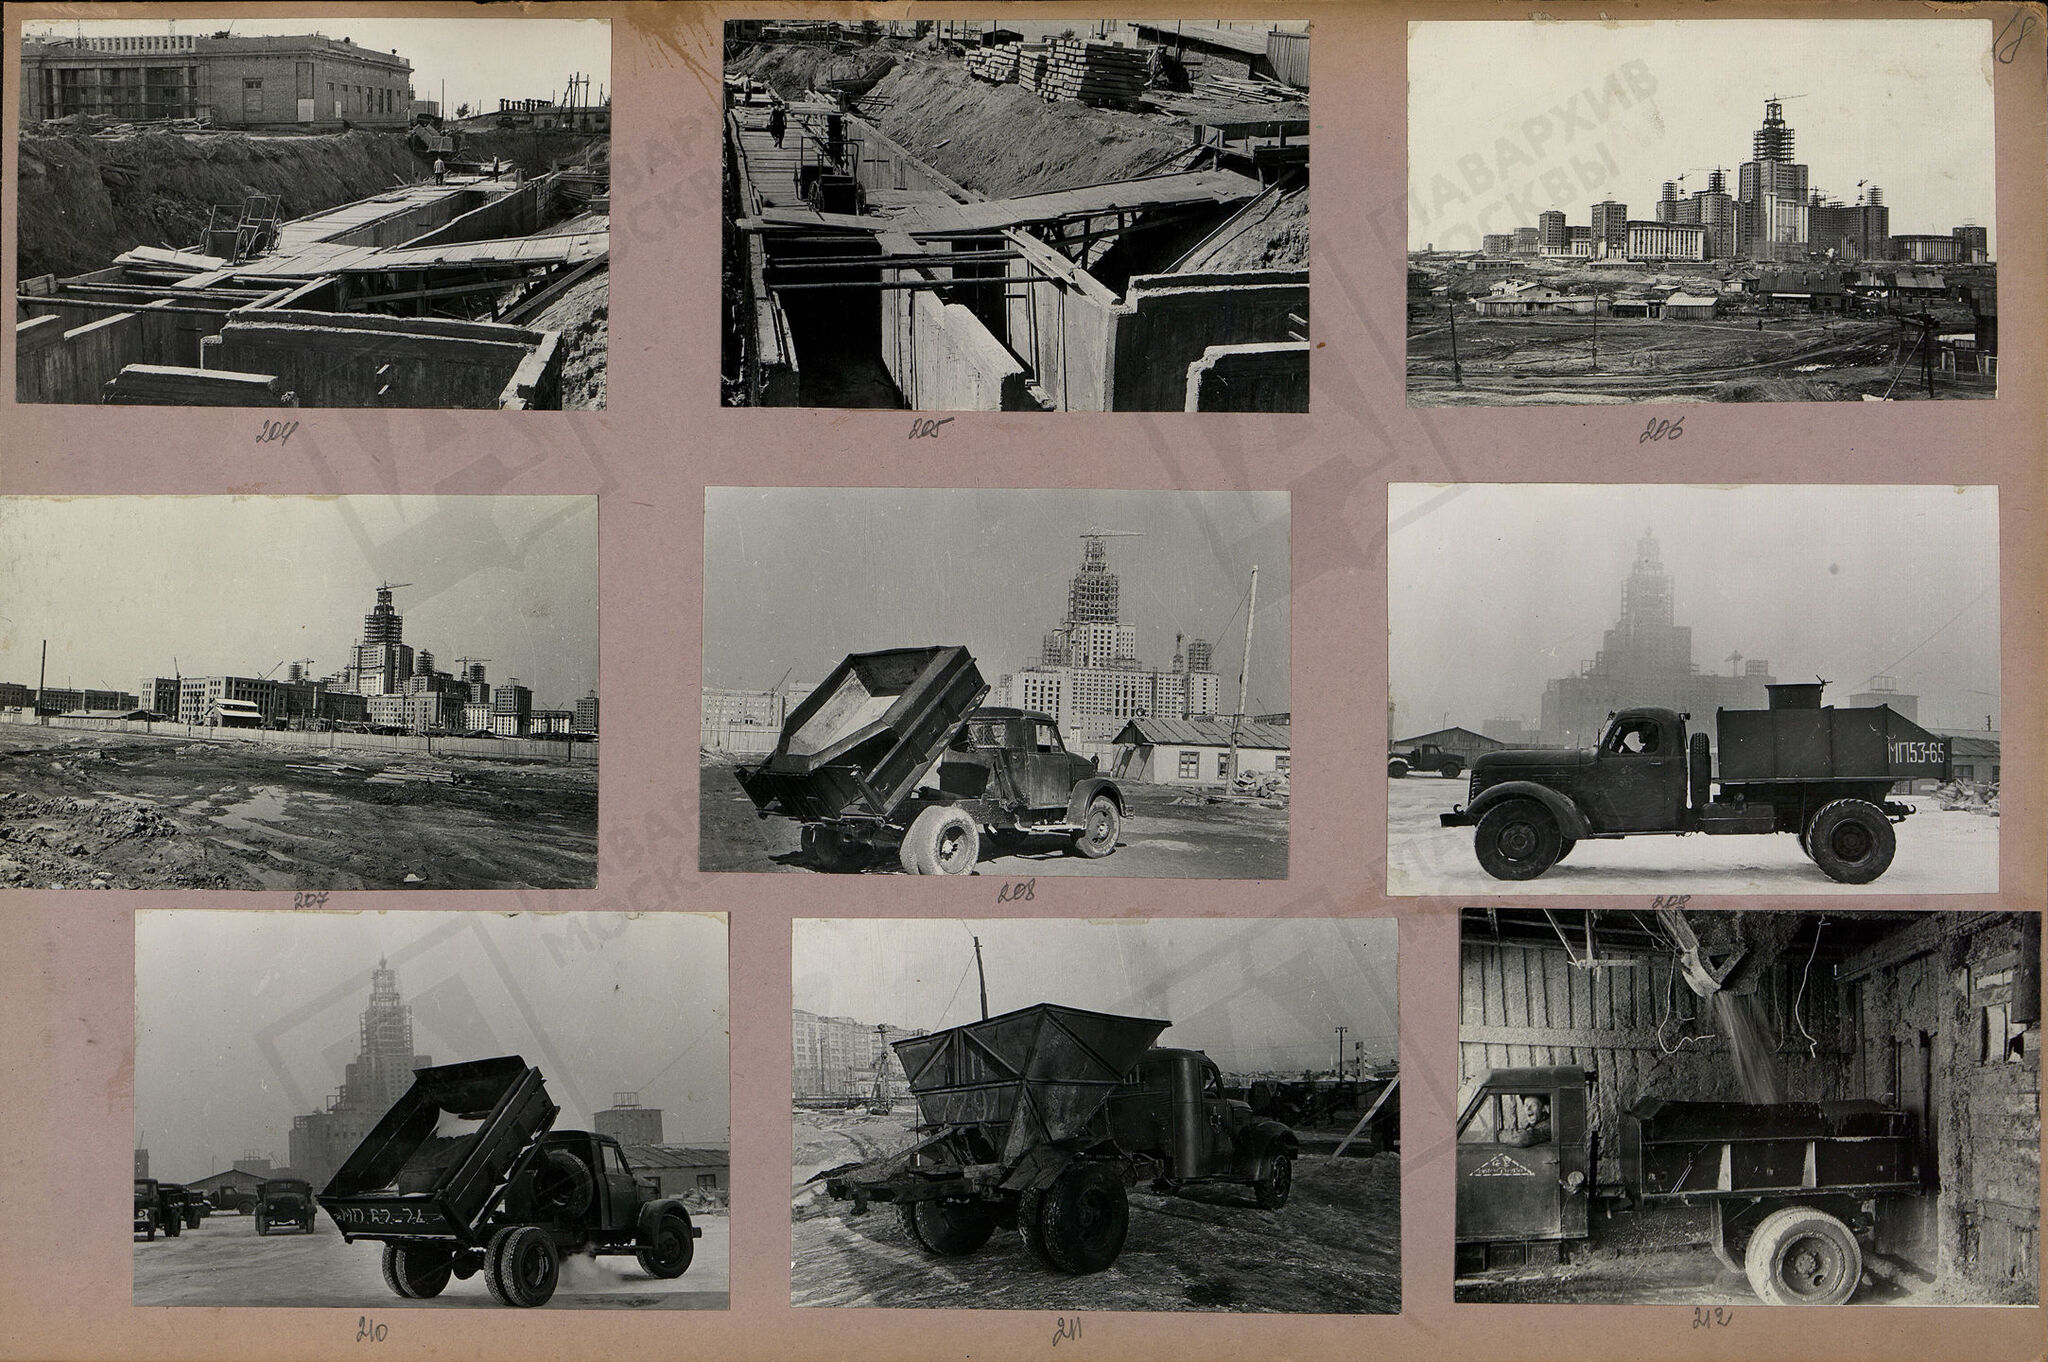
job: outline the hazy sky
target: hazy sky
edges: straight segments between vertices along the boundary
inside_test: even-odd
[[[236,15],[230,7],[219,19],[40,21],[24,23],[25,36],[210,35],[225,28],[237,36],[292,36],[315,33],[385,52],[394,51],[411,62],[415,98],[439,100],[445,80],[449,110],[462,101],[495,110],[499,99],[561,98],[571,73],[589,75],[592,101],[611,85],[611,25],[605,20],[489,18],[414,19],[352,18],[344,10],[284,19],[263,19]]]
[[[541,1070],[561,1114],[557,1129],[589,1129],[592,1112],[612,1106],[615,1092],[638,1091],[640,1105],[663,1108],[666,1142],[725,1144],[728,1124],[727,945],[723,919],[689,914],[504,914],[481,911],[361,913],[147,910],[136,913],[136,1146],[150,1150],[152,1175],[185,1182],[228,1167],[248,1149],[284,1163],[293,1116],[325,1108],[360,1049],[357,1031],[379,957],[389,957],[402,998],[412,1005],[415,1050],[438,1064],[516,1054]]]
[[[797,920],[793,927],[793,1002],[798,1009],[932,1031],[974,1020],[980,1015],[972,940],[981,938],[992,1015],[1043,1002],[1172,1021],[1160,1044],[1205,1050],[1225,1070],[1329,1068],[1336,1057],[1336,1025],[1349,1026],[1346,1042],[1361,1041],[1370,1060],[1388,1062],[1397,1054],[1396,923],[1391,919],[1298,919],[1016,920]]]
[[[1478,249],[1478,234],[1536,225],[1535,212],[1556,207],[1576,226],[1590,223],[1589,204],[1610,197],[1627,204],[1630,218],[1651,219],[1662,182],[1688,172],[1680,193],[1706,188],[1706,171],[1723,166],[1731,195],[1770,96],[1780,97],[1794,137],[1794,160],[1809,165],[1809,184],[1851,204],[1863,179],[1882,187],[1893,233],[1947,233],[1966,221],[1993,228],[1992,22],[1987,19],[1556,22],[1436,22],[1409,25],[1409,248]],[[1638,79],[1655,83],[1647,101],[1607,104],[1604,118],[1586,97],[1564,115],[1553,110],[1616,76],[1630,92],[1627,67],[1639,62]],[[1475,155],[1494,173],[1508,160],[1507,177],[1482,190],[1459,171],[1459,159]],[[1610,182],[1587,189],[1572,172],[1573,158],[1600,167],[1611,154]],[[1503,208],[1482,225],[1477,214],[1511,190],[1531,211]],[[1561,170],[1571,177],[1568,194],[1543,185],[1543,176]],[[1442,193],[1439,174],[1468,196],[1463,202]],[[1503,137],[1529,159],[1520,163],[1497,147]],[[1525,131],[1525,122],[1548,118],[1552,130]]]
[[[1779,680],[1829,679],[1829,702],[1841,704],[1877,674],[1895,675],[1899,691],[1920,695],[1919,722],[1929,727],[1978,727],[1999,713],[1997,504],[1995,488],[1844,486],[1704,487],[1473,484],[1447,488],[1400,484],[1390,488],[1390,665],[1397,737],[1457,724],[1476,730],[1497,715],[1537,721],[1546,680],[1576,674],[1617,621],[1638,538],[1653,529],[1673,580],[1674,623],[1692,627],[1694,664],[1702,671],[1728,673],[1730,652],[1767,660]]]
[[[459,656],[483,657],[493,683],[516,678],[534,690],[537,707],[567,708],[599,682],[595,497],[474,497],[0,497],[0,680],[35,686],[42,640],[49,640],[48,684],[132,690],[145,675],[285,675],[280,663],[311,656],[316,677],[346,665],[381,582],[411,583],[394,593],[406,644],[434,652],[436,667],[452,671]]]
[[[707,686],[767,689],[793,668],[790,680],[816,682],[847,652],[936,644],[966,644],[988,680],[1037,662],[1041,638],[1065,615],[1068,580],[1081,564],[1083,529],[1139,531],[1144,537],[1107,539],[1109,566],[1119,575],[1122,619],[1139,627],[1139,656],[1148,666],[1169,667],[1176,631],[1213,640],[1224,709],[1235,709],[1251,566],[1260,567],[1249,713],[1287,710],[1289,703],[1288,504],[1286,493],[758,488],[707,490],[704,667]]]

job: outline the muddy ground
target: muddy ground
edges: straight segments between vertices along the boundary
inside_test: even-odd
[[[597,764],[561,764],[342,749],[337,751],[0,724],[0,888],[175,888],[301,890],[412,888],[589,888],[596,877]]]
[[[1296,1162],[1292,1198],[1278,1212],[1261,1211],[1246,1186],[1191,1187],[1175,1197],[1134,1189],[1127,1242],[1117,1262],[1104,1273],[1074,1278],[1051,1272],[1026,1253],[1016,1232],[999,1229],[986,1247],[965,1259],[930,1259],[904,1234],[893,1207],[877,1206],[861,1217],[805,1181],[816,1171],[902,1148],[912,1142],[908,1112],[885,1116],[797,1112],[794,1117],[792,1301],[793,1305],[1319,1313],[1394,1313],[1400,1310],[1399,1155],[1337,1159],[1306,1155]]]
[[[339,1307],[381,1310],[409,1308],[497,1308],[480,1274],[450,1284],[440,1296],[425,1301],[396,1298],[381,1279],[381,1246],[367,1240],[348,1245],[323,1215],[312,1235],[291,1233],[257,1236],[251,1217],[216,1213],[175,1238],[137,1239],[133,1246],[133,1303],[137,1306],[256,1306]],[[565,1256],[558,1286],[546,1309],[723,1309],[728,1307],[730,1220],[725,1214],[698,1212],[692,1222],[703,1230],[691,1267],[681,1278],[659,1279],[642,1271],[632,1256]]]
[[[1122,782],[1128,810],[1116,852],[1097,861],[1067,854],[1061,839],[1035,838],[1017,852],[1000,852],[984,837],[978,874],[1015,879],[1049,876],[1175,877],[1229,879],[1285,879],[1288,874],[1288,808],[1263,802],[1210,803],[1177,788]],[[702,754],[700,770],[700,869],[707,872],[786,871],[821,873],[801,854],[799,824],[782,817],[761,818],[737,781],[732,758]],[[867,873],[905,873],[891,853]]]

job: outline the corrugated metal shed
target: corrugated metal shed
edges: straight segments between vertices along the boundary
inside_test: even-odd
[[[1277,77],[1293,87],[1305,90],[1309,88],[1309,34],[1274,31],[1269,33],[1266,40],[1266,53]]]

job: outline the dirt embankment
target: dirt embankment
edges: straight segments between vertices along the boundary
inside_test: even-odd
[[[597,170],[609,169],[609,136],[567,131],[520,129],[458,130],[456,155],[463,160],[501,160],[517,165],[528,178],[566,166],[582,166]]]
[[[18,277],[74,274],[106,266],[114,255],[141,244],[187,248],[198,242],[214,205],[240,204],[249,193],[276,194],[282,218],[303,216],[420,178],[422,166],[402,135],[354,131],[326,136],[258,137],[227,133],[192,135],[156,132],[106,139],[82,135],[24,136],[19,141]]]
[[[598,273],[569,290],[529,323],[534,328],[561,332],[565,358],[561,384],[561,405],[564,410],[602,410],[606,405],[606,385],[608,354],[608,271]]]

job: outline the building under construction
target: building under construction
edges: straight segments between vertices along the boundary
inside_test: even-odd
[[[295,1116],[289,1138],[290,1166],[317,1186],[322,1185],[412,1084],[414,1069],[431,1065],[432,1057],[414,1053],[412,1010],[399,993],[395,971],[382,958],[372,972],[370,997],[359,1021],[359,1055],[347,1064],[343,1082],[323,1110]]]
[[[141,245],[116,256],[106,268],[68,277],[41,275],[23,280],[17,299],[17,401],[159,405],[531,409],[562,406],[564,337],[537,320],[586,279],[598,285],[608,264],[609,180],[604,171],[557,170],[527,178],[501,163],[450,163],[443,152],[445,170],[426,180],[283,222],[274,196],[259,194],[216,208],[201,240],[177,251]]]
[[[772,41],[742,48],[726,75],[726,402],[731,405],[906,408],[916,410],[1307,410],[1309,358],[1306,239],[1307,95],[1277,81],[1240,81],[1174,94],[1162,49],[1075,40],[965,48],[929,37],[920,43],[875,43],[851,76],[818,69],[802,91]],[[940,167],[971,177],[981,168],[957,163],[977,137],[1006,140],[1039,163],[991,170],[978,190]],[[1157,154],[1110,163],[1084,159],[1127,139],[1155,138]],[[1118,177],[1076,184],[1098,165]]]

